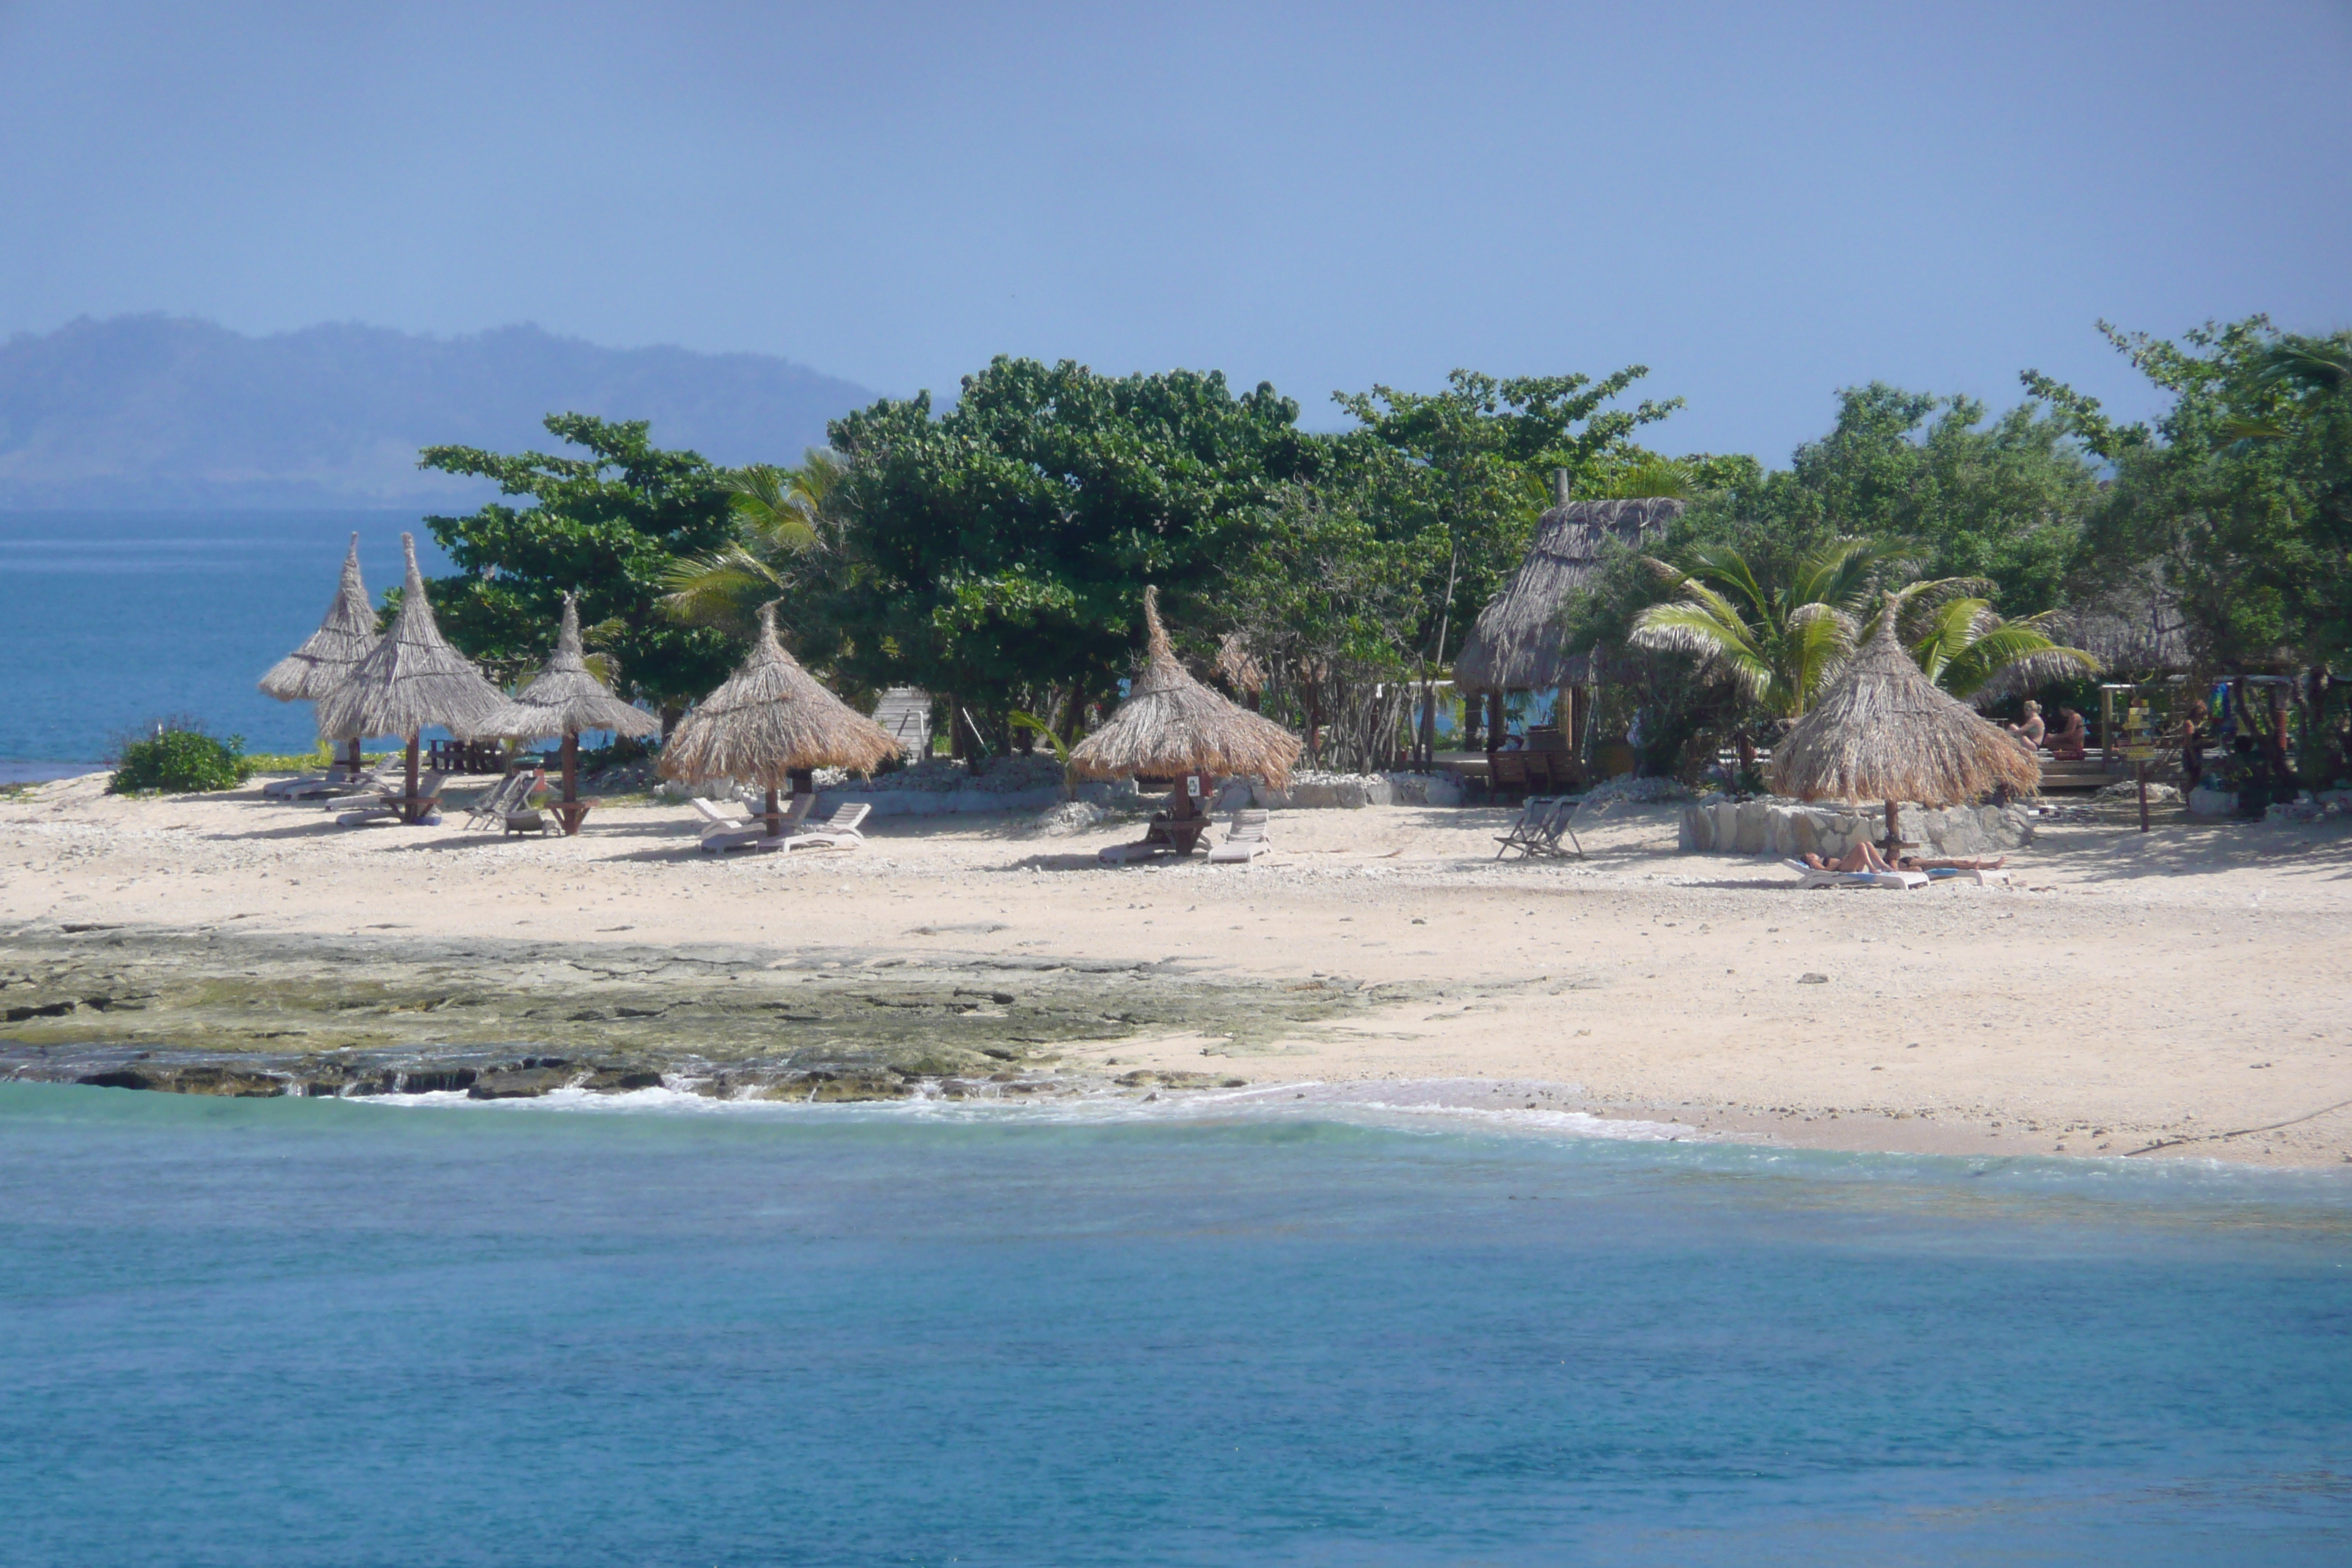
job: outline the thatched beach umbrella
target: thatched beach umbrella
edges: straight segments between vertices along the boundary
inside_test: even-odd
[[[1285,787],[1302,748],[1301,740],[1278,724],[1243,709],[1193,679],[1174,656],[1157,611],[1156,587],[1147,586],[1143,598],[1149,641],[1146,666],[1112,717],[1071,752],[1071,764],[1083,776],[1105,778],[1140,774],[1161,777],[1197,772],[1221,776],[1257,775],[1276,790]]]
[[[395,736],[405,741],[406,796],[402,807],[404,819],[414,822],[428,808],[417,796],[419,734],[436,723],[464,735],[506,700],[439,632],[425,592],[412,534],[402,534],[406,567],[403,600],[393,626],[317,707],[322,729],[336,736]]]
[[[358,552],[359,533],[352,533],[338,593],[317,630],[294,651],[276,664],[259,679],[260,691],[284,701],[318,701],[341,683],[378,639],[376,615],[362,581]],[[329,740],[348,740],[352,745],[348,765],[355,774],[362,766],[358,737],[332,734],[322,722],[320,732]]]
[[[562,737],[562,804],[556,813],[567,834],[576,833],[586,810],[577,805],[578,738],[583,731],[603,731],[641,738],[660,733],[659,718],[618,698],[587,668],[584,659],[575,595],[565,594],[557,649],[529,686],[511,702],[499,706],[466,732],[467,739]]]
[[[760,609],[760,628],[750,655],[735,674],[681,719],[665,745],[658,771],[667,778],[691,784],[723,778],[758,782],[767,793],[763,809],[772,833],[782,829],[778,792],[788,784],[805,789],[815,767],[841,767],[865,774],[902,751],[898,742],[877,724],[846,706],[795,661],[777,638],[772,601]]]
[[[1834,676],[1816,703],[1773,748],[1771,781],[1775,792],[1809,800],[1885,801],[1889,854],[1900,841],[1896,802],[1907,800],[1939,808],[1979,798],[2002,788],[2029,796],[2038,791],[2041,772],[2035,759],[2015,738],[1933,685],[1898,640],[1891,595],[1874,634]]]

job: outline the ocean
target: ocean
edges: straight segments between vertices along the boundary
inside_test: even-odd
[[[0,666],[9,698],[0,708],[0,784],[89,770],[108,758],[121,739],[170,717],[194,718],[217,735],[242,734],[251,751],[305,751],[316,741],[309,704],[282,704],[257,692],[258,677],[312,632],[333,597],[350,532],[361,532],[362,567],[370,591],[378,597],[401,579],[400,532],[414,531],[427,576],[452,570],[415,512],[314,510],[159,513],[82,511],[0,512]]]
[[[2337,1564],[2352,1555],[2352,1187],[2338,1176],[2195,1164],[1852,1156],[1512,1131],[1498,1119],[1247,1096],[1051,1108],[721,1106],[668,1093],[502,1103],[211,1100],[72,1087],[0,1085],[0,1562],[14,1564]]]

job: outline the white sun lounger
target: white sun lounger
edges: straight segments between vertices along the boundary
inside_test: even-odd
[[[1262,809],[1237,810],[1223,843],[1212,848],[1207,858],[1212,863],[1246,863],[1272,849],[1268,836],[1269,813]]]
[[[866,843],[859,828],[873,809],[868,803],[837,805],[822,817],[810,818],[807,827],[760,841],[761,849],[851,848]],[[803,797],[814,802],[814,795]]]
[[[1801,889],[1832,888],[1877,888],[1906,889],[1926,886],[1930,879],[1927,873],[1911,871],[1869,872],[1848,873],[1825,870],[1810,866],[1801,860],[1790,859],[1782,863],[1801,874]]]
[[[719,854],[732,849],[756,847],[766,834],[764,825],[747,819],[741,813],[743,809],[739,802],[721,803],[693,795],[688,803],[700,820],[700,847],[704,853]]]

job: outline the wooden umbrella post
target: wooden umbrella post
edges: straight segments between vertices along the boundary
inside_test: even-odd
[[[415,734],[406,740],[404,773],[405,781],[404,795],[401,806],[401,815],[404,822],[413,825],[420,820],[422,813],[417,801],[419,780],[419,742]]]
[[[562,800],[551,808],[565,836],[576,836],[591,808],[588,804],[580,802],[577,794],[578,732],[569,730],[564,736],[562,747]]]
[[[778,791],[772,787],[765,791],[763,814],[768,837],[774,837],[781,835],[782,821]]]

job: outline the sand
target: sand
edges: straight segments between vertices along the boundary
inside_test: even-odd
[[[576,839],[507,838],[444,826],[339,828],[318,808],[263,803],[255,789],[212,796],[118,799],[94,776],[0,795],[0,921],[17,929],[104,925],[162,932],[413,933],[649,945],[720,941],[897,955],[1008,955],[1181,964],[1200,976],[1347,985],[1372,1005],[1250,1040],[1179,1033],[1077,1048],[1072,1062],[1105,1071],[1209,1071],[1270,1085],[1456,1084],[1477,1101],[1671,1124],[1673,1135],[1806,1147],[1984,1155],[2189,1157],[2316,1167],[2352,1163],[2352,834],[2341,824],[2206,824],[2171,814],[2143,837],[2122,810],[2050,828],[2011,862],[2014,887],[1800,892],[1773,860],[1678,855],[1673,808],[1620,806],[1584,837],[1586,861],[1496,864],[1507,810],[1397,807],[1276,813],[1274,855],[1249,866],[1102,868],[1093,852],[1136,831],[1116,824],[1068,838],[1031,837],[1026,817],[885,818],[861,850],[717,858],[698,854],[690,814],[675,804],[608,805]]]

